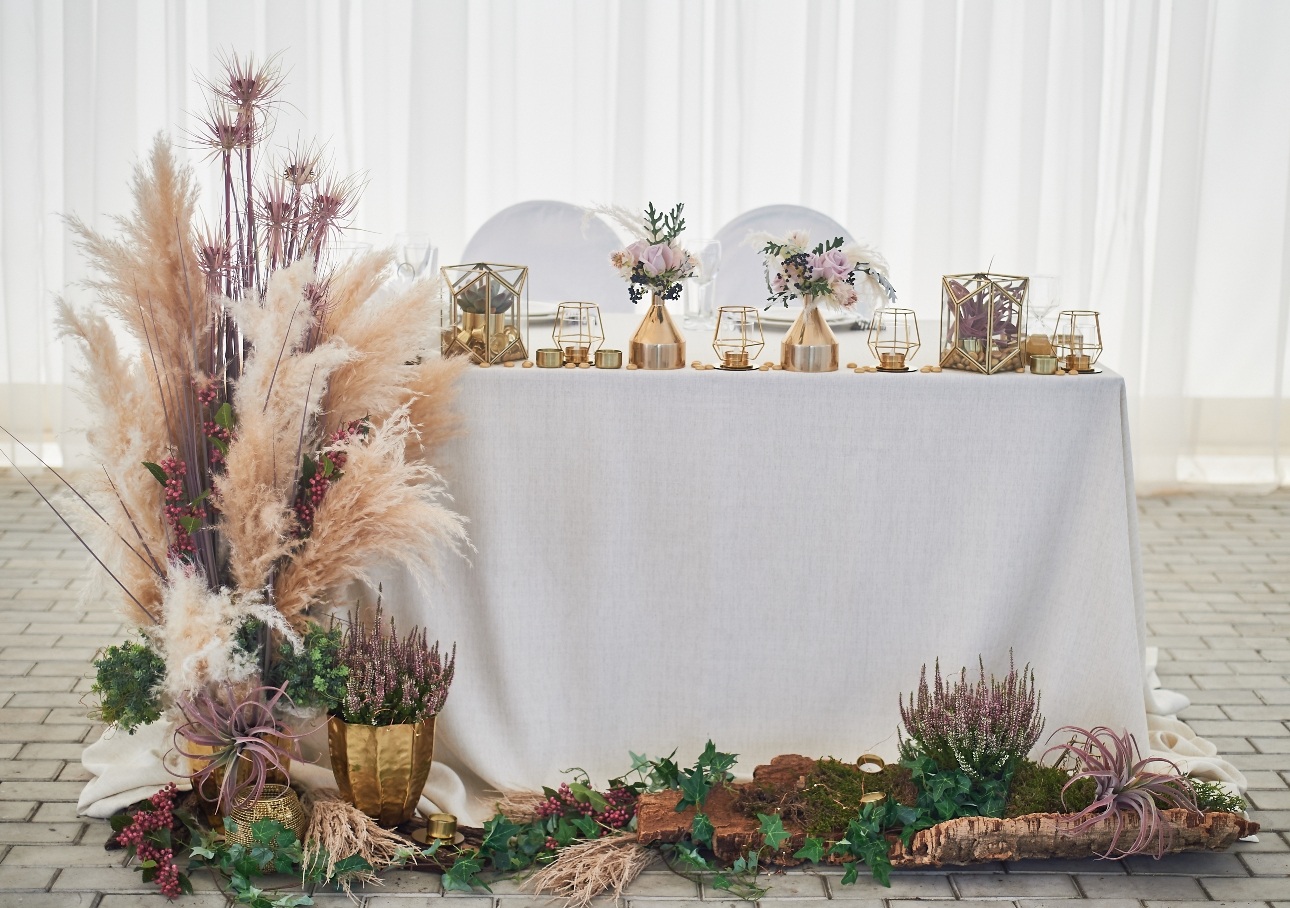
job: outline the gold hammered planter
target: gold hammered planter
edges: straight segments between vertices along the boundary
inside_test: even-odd
[[[327,724],[332,767],[340,793],[349,802],[385,827],[392,828],[411,819],[432,765],[435,721],[433,717],[420,723],[383,726],[350,724],[332,716]]]
[[[303,839],[305,824],[304,811],[297,795],[292,789],[284,785],[271,784],[265,786],[261,797],[242,806],[233,808],[228,815],[237,825],[235,831],[225,833],[227,840],[246,846],[253,844],[252,825],[257,821],[267,819],[274,820],[296,833],[297,837]]]

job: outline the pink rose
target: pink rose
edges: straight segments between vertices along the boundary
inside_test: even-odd
[[[839,249],[834,249],[821,254],[810,254],[808,264],[814,278],[822,278],[831,282],[836,279],[844,279],[851,273],[852,265],[848,257]]]
[[[639,259],[646,276],[654,277],[678,267],[682,260],[682,252],[664,243],[648,245],[641,251]]]

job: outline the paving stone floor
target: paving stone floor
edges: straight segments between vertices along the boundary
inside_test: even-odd
[[[1166,687],[1186,692],[1194,704],[1183,716],[1248,775],[1253,817],[1265,826],[1257,844],[1238,844],[1231,852],[1115,862],[1019,862],[939,872],[895,872],[890,891],[867,881],[843,889],[835,872],[796,872],[772,877],[764,908],[810,908],[831,899],[855,908],[896,908],[914,900],[989,900],[1029,908],[1081,900],[1101,908],[1155,908],[1206,900],[1233,906],[1290,907],[1290,490],[1260,496],[1207,492],[1143,499],[1139,504],[1150,639],[1162,651],[1159,672]],[[0,470],[0,908],[123,908],[166,904],[124,864],[121,853],[104,851],[107,823],[76,816],[75,803],[86,775],[79,762],[81,747],[102,730],[87,718],[90,660],[101,646],[121,639],[124,630],[107,607],[78,602],[87,573],[84,555],[73,538],[11,470]],[[645,872],[628,892],[629,908],[679,908],[725,901],[722,894],[661,870]],[[405,872],[388,875],[385,887],[360,895],[367,908],[410,908],[442,899],[435,875]],[[492,896],[450,896],[466,908],[525,908],[532,900],[501,880]],[[226,904],[208,881],[194,881],[202,891],[178,903],[196,908]],[[347,905],[342,896],[316,896],[317,904]],[[51,489],[49,476],[37,483]]]

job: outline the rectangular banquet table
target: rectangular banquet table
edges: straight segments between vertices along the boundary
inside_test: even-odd
[[[853,758],[865,752],[896,756],[900,695],[915,689],[922,663],[952,673],[984,656],[987,672],[1006,673],[1009,649],[1034,666],[1049,734],[1063,724],[1128,728],[1147,746],[1143,691],[1144,611],[1123,379],[1109,372],[1087,376],[923,374],[663,372],[496,368],[469,370],[460,384],[467,429],[437,459],[477,550],[423,583],[392,571],[384,589],[387,608],[458,648],[457,678],[440,721],[431,796],[475,821],[490,811],[479,799],[487,790],[536,789],[579,765],[599,784],[629,768],[628,750],[692,761],[707,739],[739,755],[743,774],[780,752]],[[843,335],[844,356],[868,363],[856,335]],[[779,337],[769,335],[765,357],[776,357]],[[626,322],[610,345],[626,348]],[[691,341],[690,358],[714,358]]]

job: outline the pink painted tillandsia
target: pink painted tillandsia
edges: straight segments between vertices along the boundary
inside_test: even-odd
[[[1064,821],[1072,834],[1087,830],[1107,819],[1114,819],[1113,835],[1107,851],[1099,856],[1104,859],[1118,859],[1149,851],[1158,859],[1164,854],[1173,830],[1161,807],[1183,809],[1196,814],[1201,814],[1194,792],[1177,765],[1163,757],[1142,758],[1136,739],[1127,730],[1120,734],[1103,725],[1089,730],[1074,726],[1063,726],[1054,735],[1069,731],[1071,741],[1048,748],[1044,755],[1055,752],[1061,753],[1058,765],[1069,756],[1075,761],[1075,770],[1062,790],[1063,794],[1076,782],[1085,778],[1093,780],[1097,785],[1094,802]],[[1132,816],[1137,818],[1138,834],[1127,848],[1118,847],[1127,822]],[[1173,773],[1157,772],[1146,768],[1155,763],[1165,764]]]
[[[191,760],[208,762],[190,775],[194,788],[199,790],[208,780],[219,778],[218,810],[238,808],[260,799],[271,770],[275,769],[287,777],[290,758],[301,758],[297,741],[305,735],[291,733],[276,719],[274,711],[281,701],[291,702],[284,688],[261,686],[240,695],[230,683],[219,688],[207,689],[179,699],[177,704],[187,721],[175,731],[175,751]],[[247,772],[240,771],[242,761],[246,762]],[[180,743],[181,739],[192,749],[187,751]]]

